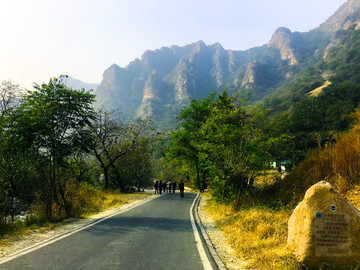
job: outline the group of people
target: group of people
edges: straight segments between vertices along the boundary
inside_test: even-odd
[[[160,181],[156,181],[154,185],[155,193],[160,195],[163,193],[175,193],[176,187],[177,186],[176,182],[172,181],[165,182]],[[184,197],[184,184],[182,180],[180,180],[179,187],[181,197]]]

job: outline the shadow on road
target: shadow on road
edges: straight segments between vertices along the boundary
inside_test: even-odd
[[[189,217],[189,207],[192,203],[196,195],[190,193],[186,194],[184,198],[180,197],[179,193],[173,194],[164,194],[159,198],[143,205],[129,212],[117,215],[100,223],[93,227],[89,228],[83,231],[92,235],[99,236],[116,233],[129,233],[133,231],[145,230],[154,231],[163,231],[174,232],[191,231],[192,229]]]

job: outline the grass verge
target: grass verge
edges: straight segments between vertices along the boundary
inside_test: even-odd
[[[216,224],[223,232],[229,244],[235,252],[235,255],[243,262],[242,266],[246,269],[301,269],[301,265],[297,263],[290,250],[286,249],[287,233],[287,221],[291,214],[291,210],[285,209],[279,209],[275,210],[265,206],[254,206],[244,205],[235,211],[231,205],[219,203],[212,199],[207,201],[206,212],[215,220]]]
[[[82,210],[75,211],[77,215],[71,218],[67,218],[65,219],[60,216],[55,217],[51,222],[43,216],[38,210],[41,209],[41,205],[34,204],[32,207],[33,214],[27,216],[24,221],[17,220],[13,223],[4,224],[3,226],[0,226],[0,248],[10,246],[12,242],[18,240],[22,237],[32,232],[41,233],[50,230],[55,227],[70,223],[81,218],[85,218],[112,208],[117,207],[153,196],[153,194],[144,192],[134,193],[128,193],[124,194],[116,191],[109,191],[95,190],[97,191],[92,193],[92,197],[88,197],[85,205],[82,205]],[[77,204],[83,200],[78,198]],[[80,205],[77,205],[75,209],[79,209]],[[90,195],[87,192],[86,195]]]
[[[263,198],[255,198],[245,194],[239,199],[236,210],[233,204],[228,204],[217,202],[214,198],[207,200],[206,207],[206,212],[215,222],[217,227],[222,231],[235,254],[242,262],[241,266],[245,269],[278,270],[276,269],[289,270],[307,269],[302,264],[298,263],[292,254],[292,251],[287,248],[288,224],[288,220],[295,206],[283,205],[277,201],[272,202]],[[356,187],[348,191],[344,195],[347,200],[359,209],[360,207],[360,186]],[[335,269],[330,265],[325,265],[320,269],[324,270]],[[360,269],[360,264],[355,267],[349,269]]]

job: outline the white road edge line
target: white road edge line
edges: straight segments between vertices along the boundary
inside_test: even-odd
[[[213,270],[213,268],[207,256],[202,243],[198,230],[196,226],[193,214],[192,214],[195,203],[197,199],[200,195],[198,193],[192,204],[190,208],[190,218],[193,231],[199,254],[205,270]]]
[[[202,235],[202,236],[204,239],[210,252],[210,253],[219,269],[220,270],[225,270],[227,269],[225,265],[222,260],[221,260],[208,235],[206,231],[202,225],[201,220],[198,214],[198,211],[194,211],[195,215],[195,219],[201,231]],[[199,204],[201,199],[201,194],[199,200],[197,200],[197,205],[195,206],[196,208]]]
[[[159,195],[158,197],[154,197],[143,201],[143,202],[134,205],[128,208],[115,213],[100,219],[96,221],[84,226],[74,230],[48,239],[33,245],[25,248],[21,250],[6,256],[4,258],[0,259],[0,265],[7,262],[24,255],[51,244],[57,241],[67,237],[85,229],[86,229],[95,225],[110,218],[119,214],[124,213],[134,208],[144,204],[150,201],[161,197]]]

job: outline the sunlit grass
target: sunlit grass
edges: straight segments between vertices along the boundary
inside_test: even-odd
[[[242,266],[248,269],[300,269],[300,265],[296,261],[292,255],[291,251],[286,247],[287,237],[287,222],[292,212],[284,209],[274,210],[267,207],[243,207],[235,211],[232,206],[218,203],[213,200],[209,200],[207,206],[206,210],[211,217],[216,221],[216,225],[222,230],[229,244],[233,249],[237,257],[243,262]]]
[[[257,174],[255,185],[259,187],[260,188],[274,184],[275,182],[281,178],[281,174],[276,170],[267,170],[269,171],[264,171],[258,175]]]
[[[360,186],[357,185],[352,189],[348,191],[347,192],[345,196],[346,199],[358,209],[360,209]]]

